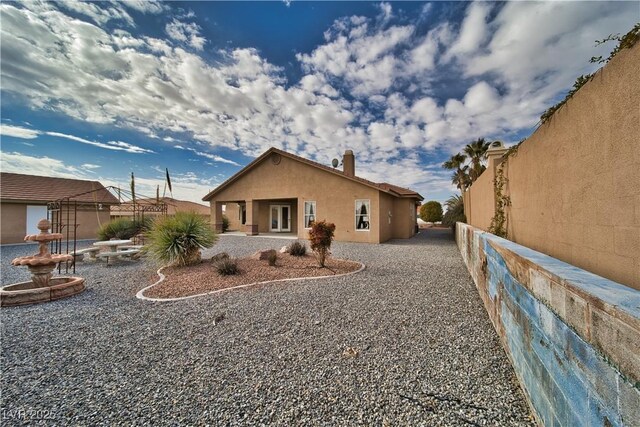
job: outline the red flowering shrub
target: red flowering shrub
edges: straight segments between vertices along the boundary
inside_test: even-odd
[[[325,261],[330,249],[333,238],[334,238],[335,224],[324,221],[325,220],[318,222],[313,222],[309,233],[309,237],[311,249],[316,253],[316,256],[321,267],[325,267]]]

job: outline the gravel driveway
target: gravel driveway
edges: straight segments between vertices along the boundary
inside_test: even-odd
[[[87,278],[87,290],[79,296],[46,304],[2,309],[2,425],[11,425],[25,422],[64,425],[325,425],[329,426],[374,425],[533,425],[512,370],[448,230],[428,230],[412,239],[380,245],[334,243],[334,255],[364,262],[368,268],[357,276],[285,283],[170,303],[149,303],[135,299],[135,292],[155,279],[155,268],[145,262],[125,262],[108,268],[101,264],[79,264],[77,274]],[[275,239],[223,236],[207,256],[224,250],[234,255],[248,255],[258,249],[278,248],[289,242]],[[29,277],[27,272],[8,265],[13,257],[34,252],[35,246],[2,246],[2,285]]]

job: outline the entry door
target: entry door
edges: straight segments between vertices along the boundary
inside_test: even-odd
[[[291,232],[291,210],[290,205],[270,205],[270,232]]]

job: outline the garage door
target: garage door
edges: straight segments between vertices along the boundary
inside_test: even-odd
[[[37,227],[37,223],[42,219],[47,219],[47,206],[29,205],[27,207],[26,232],[26,234],[36,234],[40,232]]]

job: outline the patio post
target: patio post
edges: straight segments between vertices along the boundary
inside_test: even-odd
[[[246,220],[245,227],[246,235],[250,236],[259,234],[258,224],[259,212],[259,202],[256,200],[246,200]]]
[[[222,233],[223,229],[222,202],[214,201],[210,201],[211,209],[211,223],[213,226],[216,233]]]

